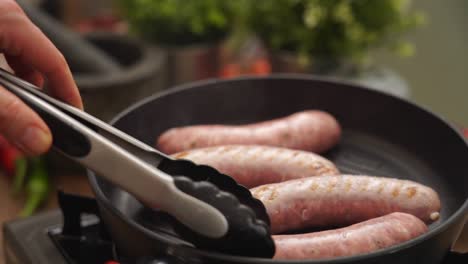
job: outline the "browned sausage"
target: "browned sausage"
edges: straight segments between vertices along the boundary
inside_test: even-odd
[[[276,251],[274,259],[323,259],[327,258],[351,256],[361,254],[368,253],[399,244],[419,236],[427,232],[428,228],[421,220],[409,214],[396,212],[390,214],[362,222],[343,228],[312,233],[293,235],[277,235],[273,237],[276,247]]]
[[[198,125],[175,128],[170,129],[159,136],[156,144],[157,148],[163,152],[170,154],[196,148],[233,144],[256,145],[265,145],[310,151],[318,153],[328,150],[338,142],[341,134],[341,129],[336,119],[328,113],[321,111],[310,110],[296,113],[286,117],[253,124],[236,126],[220,125]]]
[[[207,165],[215,168],[219,171],[232,177],[239,183],[249,188],[269,183],[274,183],[297,178],[322,175],[336,175],[340,173],[332,162],[314,153],[275,147],[255,145],[227,145],[225,146],[220,146],[196,149],[178,153],[173,155],[174,158],[181,159],[187,159],[199,164]]]
[[[369,219],[395,212],[404,212],[414,215],[427,223],[437,219],[440,208],[440,201],[437,193],[429,187],[410,181],[390,178],[350,175],[343,175],[339,176],[321,176],[298,179],[272,184],[259,186],[251,190],[253,196],[261,200],[264,204],[271,220],[272,232],[276,234],[281,232],[311,227],[336,226],[343,226],[360,222]]]

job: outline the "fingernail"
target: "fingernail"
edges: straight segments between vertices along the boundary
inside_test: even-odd
[[[51,135],[42,129],[34,126],[29,126],[24,132],[21,138],[19,143],[24,151],[30,152],[36,154],[42,153],[46,151],[50,145],[52,140]]]

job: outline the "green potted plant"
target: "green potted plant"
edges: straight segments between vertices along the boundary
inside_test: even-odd
[[[218,72],[218,56],[220,45],[232,29],[232,21],[236,13],[234,6],[231,1],[217,0],[199,0],[195,1],[177,0],[118,0],[120,8],[124,17],[128,22],[131,32],[152,43],[167,50],[169,55],[168,67],[171,84],[184,82],[216,76]]]
[[[410,8],[410,0],[265,0],[261,1],[246,1],[249,10],[247,22],[249,30],[253,31],[264,43],[269,51],[274,72],[295,72],[334,75],[353,78],[370,70],[375,66],[372,62],[372,51],[381,48],[386,48],[403,57],[413,55],[413,45],[404,39],[406,33],[423,23],[425,19],[421,12],[413,12]]]

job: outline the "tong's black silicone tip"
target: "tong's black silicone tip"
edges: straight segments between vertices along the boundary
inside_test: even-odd
[[[178,233],[185,239],[191,242],[199,248],[233,255],[254,257],[271,258],[275,252],[275,247],[270,233],[268,224],[258,218],[252,209],[240,203],[238,199],[232,194],[221,190],[209,182],[203,181],[198,182],[182,176],[174,176],[174,182],[177,188],[190,195],[209,204],[220,211],[226,218],[229,228],[227,234],[220,238],[212,238],[206,237],[194,232],[180,223],[176,223],[175,227]]]
[[[212,183],[221,190],[228,192],[234,195],[241,203],[250,208],[255,212],[257,218],[261,220],[270,226],[270,220],[265,207],[261,201],[252,196],[251,192],[245,187],[239,184],[231,177],[222,173],[211,167],[203,165],[198,165],[192,162],[192,161],[180,159],[176,160],[166,158],[159,163],[158,168],[170,175],[183,175],[195,181],[207,181]]]

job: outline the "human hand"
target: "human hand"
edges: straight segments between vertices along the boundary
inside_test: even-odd
[[[83,108],[81,98],[77,87],[74,81],[66,60],[60,52],[51,42],[30,20],[14,0],[0,0],[0,54],[3,53],[9,65],[17,76],[41,88],[47,80],[47,87],[50,95],[81,109]],[[52,141],[52,136],[49,129],[36,113],[29,108],[17,97],[0,86],[0,134],[4,135],[8,140],[26,154],[33,155],[43,154],[49,149]]]

